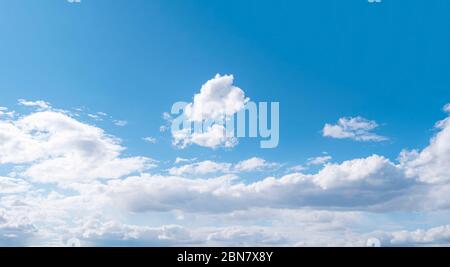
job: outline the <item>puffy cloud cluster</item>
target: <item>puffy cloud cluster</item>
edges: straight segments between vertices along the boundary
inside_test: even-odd
[[[188,164],[178,167],[174,167],[168,170],[171,175],[181,176],[186,175],[201,175],[221,172],[224,173],[229,172],[232,164],[228,163],[219,163],[212,161],[209,160],[205,161],[195,163],[189,164]]]
[[[450,243],[450,225],[445,225],[436,227],[426,230],[420,229],[413,231],[401,231],[393,232],[390,242],[393,245],[445,245]]]
[[[422,182],[433,183],[448,182],[450,178],[450,119],[448,118],[437,123],[436,127],[439,131],[431,140],[429,145],[421,151],[414,150],[412,151],[404,151],[401,153],[400,160],[403,167],[406,171],[407,175],[413,177],[418,177]]]
[[[185,110],[186,118],[192,121],[201,121],[209,119],[216,120],[231,116],[243,109],[248,99],[246,98],[243,90],[233,85],[234,78],[233,75],[224,75],[216,74],[216,76],[205,83],[201,88],[200,92],[194,96],[193,102],[188,104]]]
[[[309,159],[305,164],[321,166],[315,173],[303,173],[301,168],[278,177],[267,176],[267,171],[276,170],[280,165],[255,157],[233,163],[176,159],[176,165],[165,171],[151,173],[148,169],[155,162],[145,157],[124,157],[120,140],[105,133],[102,129],[79,121],[67,114],[51,109],[37,111],[21,117],[0,117],[0,167],[12,170],[0,177],[0,244],[60,244],[74,236],[87,245],[180,245],[203,244],[247,245],[263,244],[302,245],[364,245],[369,237],[379,238],[383,245],[426,245],[450,243],[448,226],[440,226],[426,230],[408,231],[377,231],[379,225],[368,220],[374,213],[448,211],[450,207],[450,166],[450,123],[448,118],[437,123],[437,132],[424,149],[402,152],[398,163],[378,154],[331,164],[328,155]],[[148,225],[129,223],[135,218],[142,223],[142,215],[162,220]],[[374,232],[354,233],[351,229],[370,228]],[[242,173],[253,174],[252,179],[239,178]],[[105,217],[94,217],[99,212]],[[259,180],[255,175],[264,175]],[[40,243],[44,239],[49,243]]]
[[[237,138],[228,135],[224,125],[225,121],[230,119],[233,115],[243,109],[245,105],[249,100],[242,89],[233,85],[234,79],[233,75],[223,75],[217,74],[215,77],[207,81],[201,88],[199,93],[194,95],[193,102],[187,104],[184,110],[185,119],[192,122],[203,123],[206,121],[214,121],[215,123],[206,127],[200,132],[190,130],[192,129],[172,130],[173,144],[184,148],[189,145],[194,144],[201,146],[210,148],[225,147],[234,147],[237,143]]]
[[[279,178],[270,177],[248,184],[242,182],[234,175],[227,175],[216,178],[204,179],[195,179],[172,176],[151,175],[147,174],[109,182],[103,190],[117,203],[121,203],[127,210],[136,211],[178,210],[220,212],[247,209],[257,207],[278,207],[293,208],[316,207],[348,207],[368,209],[373,205],[380,205],[401,195],[402,190],[406,189],[414,182],[405,177],[400,169],[385,158],[375,155],[370,157],[343,162],[342,164],[329,164],[316,174],[307,175],[300,173],[289,174]],[[187,165],[193,168],[200,166]],[[225,167],[221,165],[215,167]]]
[[[51,107],[50,103],[47,102],[42,100],[32,101],[27,100],[23,99],[19,99],[18,102],[21,105],[29,107],[35,107],[39,109],[45,110],[46,109],[50,109]]]
[[[22,173],[36,182],[50,182],[61,183],[69,181],[90,180],[100,178],[110,179],[119,177],[144,170],[152,165],[152,161],[144,157],[132,157],[124,158],[120,156],[124,148],[119,144],[120,140],[106,134],[102,129],[82,123],[67,115],[59,112],[48,110],[33,113],[15,120],[0,120],[0,164],[30,164]]]
[[[28,182],[27,182],[22,179],[19,179],[7,177],[1,177],[0,175],[0,194],[13,194],[25,192],[32,187],[31,186]]]
[[[359,117],[340,118],[336,124],[325,124],[325,125],[322,131],[323,132],[323,136],[328,137],[340,139],[350,139],[358,141],[371,141],[378,142],[387,140],[389,138],[382,136],[378,135],[372,132],[379,125],[374,121],[368,120],[362,117],[358,116]]]
[[[217,124],[208,127],[205,131],[201,132],[193,132],[189,129],[187,129],[172,131],[173,144],[181,148],[185,148],[190,145],[193,144],[204,147],[212,148],[214,149],[220,147],[231,148],[238,144],[237,138],[229,136],[227,136],[226,129],[223,125]]]
[[[129,245],[138,246],[154,246],[187,244],[194,241],[190,231],[179,225],[165,225],[157,227],[153,227],[136,225],[124,224],[117,221],[110,220],[106,220],[97,216],[85,219],[79,222],[77,227],[76,227],[69,233],[67,233],[67,238],[71,236],[76,236],[80,241],[81,245],[89,246],[96,245],[119,246]]]
[[[216,162],[209,160],[187,164],[181,166],[173,167],[168,170],[170,175],[181,176],[192,176],[209,174],[224,173],[232,173],[251,172],[267,170],[278,168],[280,164],[268,162],[261,158],[253,157],[246,160],[241,161],[235,164],[219,162]],[[178,164],[180,161],[178,159]]]
[[[14,216],[10,214],[5,210],[0,208],[0,246],[21,246],[26,245],[27,241],[31,239],[36,234],[38,230],[26,216]]]

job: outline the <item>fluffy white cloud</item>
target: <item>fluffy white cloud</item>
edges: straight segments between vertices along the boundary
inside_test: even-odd
[[[214,78],[209,80],[203,85],[199,93],[194,96],[193,102],[188,104],[185,110],[185,114],[188,119],[194,121],[202,121],[208,119],[223,119],[224,117],[231,116],[244,108],[245,104],[248,100],[245,95],[243,90],[233,85],[234,78],[233,75],[223,75],[217,74]]]
[[[99,178],[117,178],[134,172],[141,171],[151,166],[152,161],[144,157],[133,157],[123,158],[119,156],[124,149],[120,144],[120,140],[106,134],[102,129],[82,123],[63,113],[52,111],[41,111],[26,116],[13,121],[9,120],[5,121],[0,120],[0,163],[30,164],[22,174],[39,182],[62,182],[70,180],[87,180]]]
[[[245,97],[245,94],[243,90],[233,85],[234,78],[233,75],[223,75],[217,74],[214,78],[206,82],[201,88],[200,93],[194,95],[193,102],[187,104],[184,110],[184,116],[189,121],[204,123],[206,120],[216,122],[200,131],[190,131],[192,129],[172,130],[173,144],[182,148],[192,144],[210,148],[225,147],[229,148],[237,145],[237,138],[228,135],[224,126],[224,122],[232,116],[244,108],[249,99]]]
[[[231,165],[230,163],[219,163],[207,160],[207,161],[198,162],[196,163],[188,164],[178,167],[174,167],[169,169],[169,173],[172,175],[178,176],[191,175],[202,175],[221,172],[223,173],[228,172],[230,171]]]
[[[19,179],[7,177],[1,177],[0,175],[0,194],[14,194],[24,192],[28,190],[31,186],[30,184],[22,179]]]
[[[443,225],[426,230],[420,229],[413,231],[398,231],[392,233],[392,238],[389,242],[393,245],[405,245],[409,246],[426,245],[450,245],[450,225]]]
[[[175,161],[173,162],[176,164],[182,163],[185,162],[189,162],[196,161],[196,158],[188,159],[189,158],[176,157]]]
[[[418,177],[422,181],[430,183],[436,183],[450,181],[450,119],[447,118],[436,124],[439,131],[431,140],[429,145],[421,151],[414,150],[410,151],[405,150],[401,154],[400,159],[402,166],[406,171],[407,175],[411,177]]]
[[[228,228],[221,229],[215,232],[208,235],[207,240],[210,243],[217,243],[221,245],[230,246],[251,246],[255,244],[274,245],[282,244],[286,242],[286,238],[280,234],[274,233],[268,229],[260,228],[226,227]]]
[[[130,174],[145,170],[153,161],[143,157],[122,157],[124,149],[118,139],[107,134],[101,129],[78,121],[66,114],[51,109],[37,112],[15,119],[0,119],[0,164],[7,169],[12,165],[12,172],[0,177],[0,245],[43,245],[62,244],[72,236],[81,239],[83,245],[271,245],[364,245],[369,237],[379,238],[383,245],[416,245],[449,244],[448,226],[416,231],[378,231],[380,217],[388,216],[389,212],[410,211],[428,212],[438,210],[449,213],[450,205],[449,162],[450,126],[449,119],[437,123],[438,132],[423,150],[403,152],[399,164],[379,155],[350,160],[339,163],[328,163],[312,174],[293,173],[278,177],[252,177],[248,180],[237,177],[242,172],[269,170],[278,165],[256,157],[234,163],[208,161],[194,162],[169,169],[170,176],[154,173]],[[329,160],[316,158],[310,162],[321,164]],[[56,186],[39,184],[34,182],[57,182]],[[139,222],[148,221],[151,225],[136,224],[134,219]],[[179,157],[176,163],[189,162]],[[105,218],[95,217],[100,212]]]
[[[202,132],[190,132],[190,129],[185,129],[176,131],[172,131],[173,143],[176,146],[183,148],[187,147],[188,145],[195,144],[204,147],[213,148],[224,147],[229,148],[234,147],[238,143],[236,137],[227,136],[225,126],[218,124],[214,124]]]
[[[261,158],[256,157],[252,157],[252,158],[238,162],[234,167],[234,170],[238,172],[244,172],[259,171],[267,169],[275,168],[279,166],[279,164],[274,163],[270,163],[265,160]]]
[[[32,238],[38,231],[35,225],[25,216],[13,216],[7,211],[0,208],[0,246],[22,246],[26,245],[28,240]]]
[[[6,117],[10,118],[14,117],[15,113],[14,111],[8,111],[8,108],[4,107],[1,107],[0,105],[0,117]]]
[[[402,170],[385,158],[377,155],[374,155],[367,158],[357,159],[346,161],[340,164],[328,164],[318,173],[313,178],[315,184],[319,185],[322,189],[353,186],[357,185],[357,186],[361,191],[365,188],[385,188],[388,190],[395,188],[400,188],[410,182],[404,177]]]
[[[383,141],[387,140],[387,137],[381,136],[374,133],[371,131],[378,127],[378,125],[375,121],[371,121],[359,116],[358,117],[340,118],[336,125],[329,124],[325,124],[325,125],[322,131],[323,132],[323,136],[328,137],[340,139],[344,139],[346,138],[358,141],[372,141],[376,142]]]
[[[370,157],[343,162],[342,164],[330,164],[315,175],[307,175],[299,173],[286,175],[280,178],[269,177],[255,182],[246,184],[239,181],[235,175],[228,175],[216,178],[204,179],[192,179],[173,176],[143,175],[109,182],[104,190],[117,203],[123,204],[125,208],[134,211],[157,210],[170,210],[205,211],[213,212],[248,209],[254,207],[276,207],[299,208],[312,206],[319,207],[362,207],[369,210],[371,205],[378,205],[398,197],[403,190],[411,185],[412,181],[404,177],[401,170],[385,158],[375,155]]]
[[[326,156],[321,156],[310,158],[309,159],[308,158],[307,165],[322,165],[328,162],[332,159],[332,157],[328,155],[324,155]]]
[[[443,108],[444,111],[450,113],[450,103],[446,104]]]
[[[71,231],[67,236],[74,236],[79,239],[82,246],[102,245],[113,246],[122,246],[126,245],[143,246],[155,246],[183,244],[183,243],[194,242],[190,232],[182,226],[176,225],[165,225],[158,227],[153,227],[134,225],[124,224],[120,222],[111,220],[103,220],[102,218],[92,217],[80,221],[78,226]]]
[[[287,170],[289,171],[294,172],[301,172],[307,169],[308,168],[302,165],[296,165],[291,167]]]
[[[50,103],[43,101],[44,100],[31,101],[23,99],[19,99],[18,102],[21,105],[31,107],[36,107],[39,109],[45,110],[46,109],[50,109],[51,107]]]
[[[250,172],[257,171],[272,170],[279,167],[281,164],[267,162],[267,161],[261,158],[253,157],[246,160],[241,161],[235,164],[219,162],[216,162],[208,160],[184,165],[176,167],[169,168],[169,174],[177,176],[214,174],[215,173],[233,173]],[[184,162],[189,160],[185,159],[177,158],[176,163]]]

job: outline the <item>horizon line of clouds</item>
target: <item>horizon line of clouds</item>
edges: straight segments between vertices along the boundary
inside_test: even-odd
[[[108,135],[103,129],[78,121],[68,113],[54,109],[37,111],[18,118],[0,118],[0,132],[10,134],[1,138],[0,163],[21,166],[10,173],[13,177],[1,177],[0,182],[2,189],[0,206],[9,211],[6,224],[1,222],[0,233],[11,239],[15,230],[17,237],[25,240],[43,230],[36,225],[42,225],[42,217],[35,215],[37,211],[51,214],[56,222],[70,218],[66,211],[60,210],[59,206],[78,212],[90,212],[112,208],[125,212],[168,212],[221,214],[236,211],[267,207],[275,209],[285,208],[295,210],[308,208],[323,209],[338,209],[345,213],[356,210],[371,212],[429,210],[447,210],[450,205],[450,201],[447,196],[450,191],[450,164],[444,164],[450,162],[450,121],[448,117],[436,123],[437,132],[426,147],[420,150],[401,151],[397,163],[378,155],[336,163],[330,163],[327,155],[310,158],[310,162],[324,165],[318,172],[310,174],[295,172],[279,177],[268,177],[245,184],[233,173],[218,177],[181,177],[147,173],[155,164],[155,160],[143,157],[126,157],[120,156],[125,149],[118,138]],[[272,163],[255,157],[229,165],[229,170],[238,169],[242,171],[254,170]],[[39,191],[47,184],[53,184],[61,190],[72,190],[70,196],[51,191]],[[105,234],[116,229],[97,225]],[[32,208],[37,210],[29,214],[22,212]],[[19,227],[13,231],[10,227],[14,222]],[[188,163],[196,168],[202,164]],[[40,110],[43,105],[33,106]],[[177,163],[186,162],[180,158]],[[444,111],[449,111],[446,104]]]

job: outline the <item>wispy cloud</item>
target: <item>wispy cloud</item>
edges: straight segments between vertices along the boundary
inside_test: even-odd
[[[340,118],[336,124],[325,124],[325,125],[322,131],[324,137],[329,137],[339,139],[351,139],[357,141],[371,141],[376,142],[385,141],[389,138],[377,134],[372,132],[372,131],[378,127],[378,124],[374,121],[365,119],[365,118],[359,116],[357,117],[348,117]]]

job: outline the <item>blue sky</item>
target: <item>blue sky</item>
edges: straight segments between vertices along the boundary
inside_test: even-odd
[[[402,150],[425,150],[434,135],[447,132],[445,127],[435,128],[435,123],[447,117],[442,108],[449,102],[450,36],[450,1],[402,1],[384,0],[378,4],[362,0],[342,1],[259,1],[139,0],[129,1],[107,0],[83,0],[79,4],[62,0],[0,0],[0,105],[18,113],[13,122],[18,128],[20,117],[47,111],[57,113],[64,109],[69,117],[121,139],[121,157],[147,157],[159,162],[148,173],[152,175],[167,175],[167,170],[179,166],[172,162],[178,157],[193,160],[185,165],[206,161],[234,164],[254,157],[265,160],[268,170],[237,174],[245,185],[272,176],[281,179],[292,172],[289,168],[300,165],[310,168],[302,171],[305,175],[319,173],[329,164],[342,167],[342,162],[379,155],[389,162],[387,173],[394,165],[410,179],[420,181],[413,191],[401,194],[414,199],[412,194],[430,183],[447,181],[450,171],[440,169],[450,159],[444,152],[450,144],[444,136],[433,160],[418,158],[402,164],[397,160]],[[275,149],[260,149],[259,140],[244,138],[233,148],[211,148],[193,144],[185,148],[174,146],[171,131],[160,132],[160,126],[166,123],[162,116],[177,101],[192,102],[202,85],[219,73],[234,75],[234,85],[242,89],[251,101],[280,102],[280,143]],[[339,220],[359,212],[355,232],[391,231],[390,227],[376,229],[374,221],[384,221],[394,229],[412,230],[419,228],[444,227],[449,217],[445,208],[426,210],[417,207],[392,209],[379,207],[369,200],[351,208],[338,208],[343,214],[333,214],[336,208],[326,203],[332,196],[318,194],[310,204],[290,204],[284,206],[277,202],[255,206],[276,210],[281,206],[304,218],[306,213],[330,213]],[[113,219],[121,218],[123,223],[146,226],[150,220],[153,228],[156,223],[205,226],[217,225],[220,216],[209,210],[210,215],[196,214],[190,207],[174,207],[163,212],[150,209],[143,213],[134,211],[122,213],[109,206]],[[87,196],[85,191],[61,185],[46,176],[36,177],[34,172],[19,173],[44,158],[37,158],[30,161],[6,160],[0,161],[0,175],[32,183],[34,188]],[[340,118],[358,118],[359,122],[377,124],[367,132],[386,138],[381,141],[359,141],[349,137],[324,136],[324,125],[335,125]],[[235,227],[233,231],[269,225],[267,232],[279,227],[278,223],[255,220],[234,222],[222,227]],[[138,167],[131,172],[104,177],[126,181],[128,175],[147,173]],[[220,240],[228,244],[264,244],[259,240]],[[300,244],[304,242],[269,236],[272,243]],[[19,100],[51,102],[51,108],[40,108],[35,102],[21,105]],[[333,178],[317,178],[319,186],[334,186]],[[85,241],[103,245],[114,245],[117,240],[103,240]],[[221,215],[253,208],[236,205],[240,208],[220,211]],[[307,164],[317,156],[330,158],[319,164]],[[324,243],[344,239],[342,230]],[[180,213],[188,213],[186,223],[173,219]],[[319,240],[326,234],[318,232],[310,239]],[[429,167],[439,169],[432,175],[424,172]],[[144,142],[143,137],[155,137],[155,143]],[[117,120],[127,121],[125,126],[114,125]],[[352,194],[346,191],[337,202]],[[187,244],[194,244],[198,240],[192,237]],[[438,199],[443,206],[450,200]],[[48,225],[42,220],[35,225]],[[149,244],[139,239],[136,244]],[[221,200],[224,206],[233,205]]]

